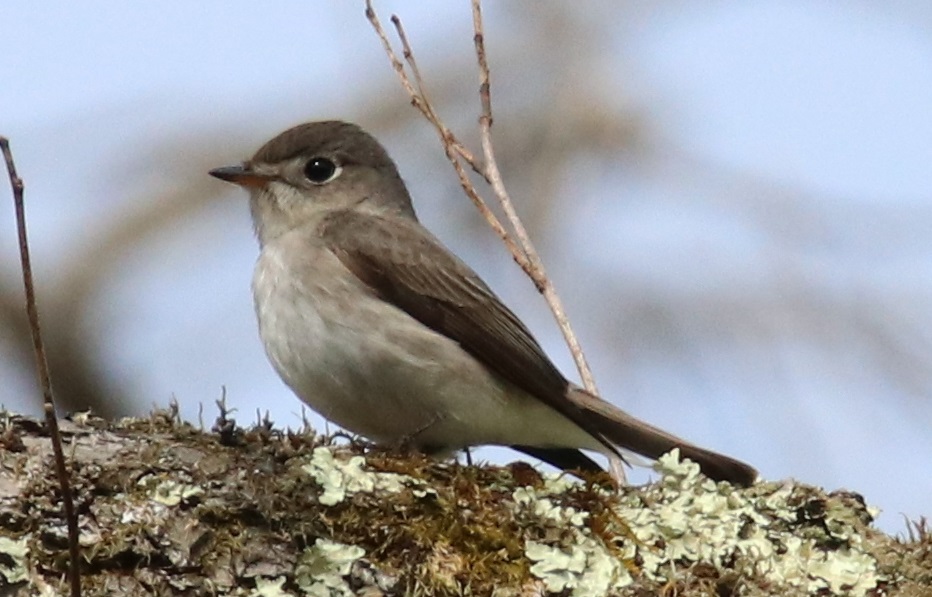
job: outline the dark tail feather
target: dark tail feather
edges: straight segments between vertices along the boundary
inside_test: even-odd
[[[728,481],[739,486],[750,486],[757,477],[757,472],[753,467],[724,455],[701,448],[629,415],[611,404],[583,390],[574,388],[568,392],[568,398],[583,411],[592,428],[613,444],[649,458],[655,459],[674,448],[679,448],[681,457],[687,458],[697,463],[704,474],[717,481]]]
[[[512,449],[522,452],[562,470],[571,471],[575,470],[592,473],[603,472],[604,468],[578,449],[570,448],[544,448],[532,446],[512,445]]]

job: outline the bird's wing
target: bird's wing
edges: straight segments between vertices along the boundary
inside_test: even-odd
[[[319,227],[318,232],[331,252],[376,294],[433,330],[456,341],[471,355],[508,382],[549,405],[601,441],[611,452],[616,450],[589,421],[584,410],[567,398],[568,383],[548,358],[526,327],[501,301],[472,269],[443,247],[438,240],[416,222],[405,218],[373,215],[351,210],[342,210],[328,215]]]
[[[747,464],[701,448],[639,420],[598,397],[568,383],[549,360],[528,330],[470,268],[442,246],[435,238],[415,221],[406,218],[379,216],[346,210],[329,215],[317,231],[333,254],[377,295],[435,331],[458,342],[466,351],[502,378],[558,411],[599,441],[612,453],[619,455],[616,445],[653,458],[678,446],[682,454],[697,462],[705,473],[715,479],[746,485],[752,484],[758,473]],[[512,446],[517,449],[561,467],[571,466],[590,471],[598,467],[582,453],[562,447]]]

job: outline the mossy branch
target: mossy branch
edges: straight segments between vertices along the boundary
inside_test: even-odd
[[[598,480],[543,475],[526,464],[471,467],[385,452],[353,444],[335,445],[311,432],[280,432],[266,422],[242,430],[225,413],[213,434],[178,421],[176,409],[111,424],[87,415],[60,422],[74,468],[85,595],[209,594],[232,595],[380,594],[457,595],[461,594],[690,595],[763,595],[824,594],[924,595],[932,588],[932,539],[922,524],[909,541],[898,541],[871,528],[872,513],[854,492],[824,492],[795,482],[763,483],[740,490],[702,478],[691,464],[664,457],[659,483],[616,491],[603,489]],[[0,412],[0,593],[9,596],[52,594],[63,589],[67,558],[65,523],[55,503],[57,487],[47,429],[35,419]]]

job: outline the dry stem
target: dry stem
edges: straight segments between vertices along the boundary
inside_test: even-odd
[[[404,88],[411,98],[411,102],[435,128],[440,137],[447,157],[456,172],[463,189],[482,215],[506,246],[519,266],[531,276],[531,266],[527,258],[511,237],[501,222],[479,194],[470,180],[460,159],[461,157],[477,173],[484,175],[478,162],[469,150],[462,145],[439,118],[423,94],[424,85],[414,61],[412,52],[400,20],[396,15],[392,19],[403,45],[403,52],[411,67],[417,83],[417,88],[411,83],[403,64],[397,56],[371,4],[371,0],[367,0],[366,15],[381,40],[390,61]]]
[[[434,127],[440,137],[447,157],[456,171],[463,189],[492,228],[505,244],[514,259],[530,278],[549,305],[573,357],[585,389],[595,394],[597,390],[592,374],[578,341],[570,325],[561,302],[535,248],[508,195],[495,159],[491,137],[492,114],[490,92],[490,74],[484,44],[484,35],[480,0],[472,0],[474,38],[480,78],[479,94],[482,110],[479,121],[483,160],[481,164],[440,119],[425,92],[425,85],[400,19],[394,14],[391,18],[402,45],[403,54],[414,80],[413,84],[403,64],[395,52],[371,4],[371,0],[366,1],[366,15],[381,40],[392,66],[413,104]],[[469,179],[461,160],[486,180],[500,204],[517,240],[516,241],[478,193]]]
[[[68,529],[70,562],[69,567],[70,586],[72,597],[81,597],[80,571],[80,553],[77,516],[74,507],[68,472],[64,457],[60,432],[54,406],[49,369],[41,333],[32,274],[24,210],[24,185],[22,180],[17,174],[8,139],[0,136],[0,146],[6,165],[13,194],[26,302],[26,309],[32,339],[38,379],[42,392],[45,419],[48,427],[54,454],[55,465]]]

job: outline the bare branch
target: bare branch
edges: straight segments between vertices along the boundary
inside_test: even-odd
[[[366,1],[366,15],[380,39],[388,57],[403,87],[409,95],[412,103],[435,128],[441,139],[446,156],[454,168],[464,191],[482,215],[506,246],[518,265],[529,275],[531,266],[525,254],[514,241],[498,218],[479,194],[470,180],[460,159],[461,157],[475,171],[484,177],[484,172],[473,155],[442,122],[423,92],[424,86],[415,62],[412,51],[399,18],[393,14],[392,20],[403,46],[403,53],[415,77],[416,85],[411,83],[403,64],[395,52],[371,4],[371,0]]]
[[[398,36],[402,44],[402,50],[404,58],[408,65],[414,78],[418,103],[422,108],[423,112],[430,122],[436,126],[443,136],[442,128],[444,128],[433,108],[432,103],[427,96],[422,77],[404,29],[400,19],[397,15],[392,15],[391,20],[396,30]]]
[[[480,86],[479,93],[482,110],[482,114],[481,118],[487,119],[489,128],[492,122],[492,117],[490,91],[490,70],[488,66],[487,58],[484,45],[484,32],[481,13],[481,3],[477,0],[473,0],[472,5],[474,36],[474,41],[479,69],[480,81]]]
[[[447,157],[456,171],[463,189],[498,236],[502,239],[513,258],[529,277],[548,303],[574,359],[584,385],[589,392],[598,392],[589,366],[565,314],[565,310],[521,221],[505,188],[494,154],[491,138],[492,115],[490,93],[490,74],[484,44],[484,36],[480,0],[473,0],[472,4],[475,46],[479,68],[480,82],[479,92],[482,110],[479,120],[483,159],[483,164],[462,144],[442,121],[426,95],[425,86],[412,49],[400,19],[394,14],[391,19],[401,42],[404,59],[410,69],[414,82],[409,77],[404,65],[395,52],[372,6],[371,0],[366,1],[366,15],[380,39],[392,65],[412,103],[434,127],[440,137]],[[466,173],[461,158],[489,184],[517,238],[517,242],[479,194]]]
[[[388,56],[392,66],[399,78],[404,88],[410,97],[412,105],[418,108],[430,121],[430,116],[428,112],[421,102],[421,96],[413,86],[408,78],[404,68],[404,65],[395,53],[382,25],[371,4],[371,0],[367,0],[366,5],[366,15],[379,37]]]
[[[516,211],[503,182],[494,153],[491,135],[492,118],[490,92],[490,74],[484,44],[484,35],[480,0],[472,0],[473,9],[474,39],[480,74],[480,86],[479,93],[482,106],[482,113],[479,119],[482,146],[484,158],[484,173],[510,224],[531,266],[528,274],[548,303],[573,357],[584,386],[590,393],[599,394],[594,379],[581,347],[571,327],[561,301],[525,228]]]
[[[17,174],[11,149],[7,138],[0,136],[0,147],[6,164],[13,195],[26,303],[26,308],[32,339],[38,379],[43,394],[44,412],[46,422],[52,442],[55,464],[68,531],[70,563],[69,570],[71,593],[72,597],[81,597],[80,571],[80,554],[77,517],[75,512],[67,467],[65,462],[60,431],[54,405],[49,369],[41,333],[31,267],[24,208],[24,183]]]

